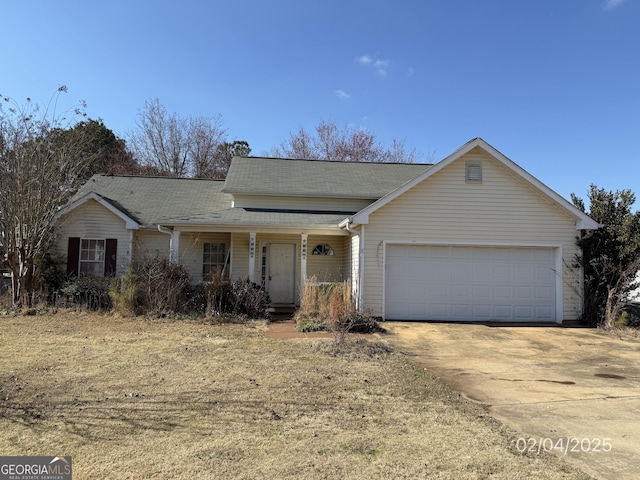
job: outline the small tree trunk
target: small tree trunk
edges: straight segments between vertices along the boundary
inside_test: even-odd
[[[21,279],[17,272],[16,273],[12,267],[11,272],[12,298],[12,303],[14,308],[21,308],[22,304],[22,284]]]
[[[610,330],[614,328],[618,317],[618,313],[620,310],[620,304],[619,300],[615,298],[616,289],[612,287],[608,287],[606,304],[605,305],[605,314],[604,325],[605,329]]]

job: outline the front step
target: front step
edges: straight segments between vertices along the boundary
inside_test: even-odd
[[[286,320],[291,318],[296,311],[296,307],[293,305],[270,305],[267,309],[271,316],[272,320]]]

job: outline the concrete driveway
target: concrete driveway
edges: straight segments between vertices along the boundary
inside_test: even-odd
[[[640,340],[613,336],[594,329],[552,327],[510,327],[469,324],[387,322],[383,325],[392,332],[387,340],[468,399],[486,405],[490,414],[522,435],[518,447],[535,451],[558,446],[554,451],[589,474],[602,479],[640,479]]]

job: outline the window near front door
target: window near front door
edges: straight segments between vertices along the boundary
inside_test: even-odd
[[[262,248],[261,265],[261,286],[266,289],[267,262],[267,246],[263,246]]]
[[[334,252],[332,247],[328,244],[320,244],[316,245],[312,252],[312,255],[321,255],[323,256],[334,255]]]
[[[214,275],[223,271],[226,257],[225,254],[225,243],[203,243],[203,281],[211,281]]]

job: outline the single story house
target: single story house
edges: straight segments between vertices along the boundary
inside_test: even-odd
[[[300,287],[311,274],[322,282],[350,280],[359,309],[384,319],[415,320],[558,322],[577,319],[582,313],[582,271],[575,266],[576,240],[582,230],[596,229],[600,225],[480,138],[473,139],[436,164],[355,163],[248,157],[235,157],[225,181],[174,178],[95,175],[81,188],[61,214],[57,246],[66,257],[69,275],[121,275],[136,255],[167,257],[186,266],[196,284],[206,279],[212,272],[224,268],[232,278],[247,278],[265,287],[275,305],[299,305]]]

